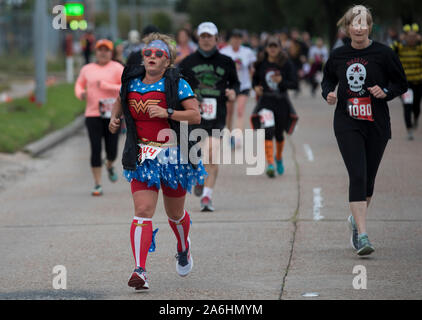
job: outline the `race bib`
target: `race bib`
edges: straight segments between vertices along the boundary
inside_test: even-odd
[[[413,90],[409,88],[408,91],[401,96],[404,104],[413,104],[414,96]]]
[[[111,118],[111,112],[114,104],[116,100],[115,98],[110,98],[106,99],[100,99],[99,102],[99,107],[100,113],[102,118],[109,119]]]
[[[159,147],[146,145],[142,144],[138,144],[139,148],[140,147],[138,159],[139,163],[141,164],[147,159],[154,160],[162,150],[163,149]]]
[[[351,98],[347,100],[347,110],[350,116],[355,119],[361,120],[374,121],[372,113],[371,98],[369,97],[363,97],[361,98]]]
[[[260,117],[261,123],[261,128],[270,128],[275,126],[274,114],[271,110],[263,108],[258,113]]]
[[[214,98],[204,98],[200,106],[201,108],[202,114],[202,118],[205,120],[215,120],[217,115],[217,100]]]
[[[323,77],[323,73],[319,71],[317,71],[315,75],[315,81],[318,83],[322,83]]]

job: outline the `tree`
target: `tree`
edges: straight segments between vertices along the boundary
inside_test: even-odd
[[[164,33],[170,33],[172,30],[172,20],[168,14],[164,12],[160,11],[155,13],[152,16],[152,24],[158,27],[159,30]]]
[[[351,5],[358,3],[354,0],[316,0],[312,1],[304,0],[265,0],[261,1],[251,0],[178,0],[176,7],[181,11],[185,11],[190,15],[191,23],[196,26],[203,21],[212,21],[221,29],[241,28],[256,32],[265,31],[274,31],[285,27],[289,28],[296,27],[300,29],[309,31],[312,35],[326,35],[333,43],[338,30],[336,23]],[[403,23],[422,22],[422,1],[418,0],[362,0],[360,4],[368,6],[372,9],[375,23],[386,26],[393,24],[399,19]]]

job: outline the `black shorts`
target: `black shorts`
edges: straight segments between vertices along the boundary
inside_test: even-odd
[[[206,126],[196,125],[191,127],[192,130],[199,129],[205,130],[208,136],[212,136],[213,135],[212,132],[214,130],[218,130],[222,131],[225,127],[225,124],[221,124],[220,122],[220,124],[212,126]]]
[[[208,134],[210,137],[212,134],[212,130],[215,129],[221,130],[225,128],[226,126],[226,115],[223,116],[219,115],[218,114],[217,119],[211,121],[202,119],[200,124],[191,126],[192,129],[198,129],[196,128],[204,129]]]
[[[249,96],[250,92],[251,89],[244,89],[246,90],[242,90],[241,93],[240,91],[238,95],[244,95]]]

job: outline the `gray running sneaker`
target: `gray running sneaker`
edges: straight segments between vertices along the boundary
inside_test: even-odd
[[[176,256],[177,261],[176,264],[176,270],[179,275],[183,277],[187,276],[191,271],[193,267],[193,261],[191,253],[191,242],[189,236],[188,239],[189,247],[183,252],[178,252]]]
[[[407,131],[408,133],[408,137],[406,138],[410,141],[414,140],[413,130],[412,129],[408,129]]]
[[[103,191],[101,185],[96,185],[92,191],[92,193],[91,191],[92,196],[101,196],[103,195]]]
[[[366,233],[364,233],[358,236],[358,248],[357,253],[359,256],[363,256],[368,255],[375,251],[374,247],[372,246]]]
[[[351,233],[351,237],[350,242],[352,247],[356,250],[358,250],[359,243],[358,242],[358,229],[355,220],[352,215],[350,215],[347,220],[348,220],[349,226]]]

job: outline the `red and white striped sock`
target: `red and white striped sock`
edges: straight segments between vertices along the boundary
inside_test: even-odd
[[[147,257],[152,241],[153,232],[152,219],[141,218],[135,216],[131,226],[130,233],[131,245],[136,267],[141,267],[146,270],[145,266]]]
[[[190,227],[190,217],[187,211],[185,210],[184,209],[185,212],[182,218],[176,221],[177,220],[168,219],[170,225],[176,237],[178,242],[177,247],[178,252],[183,252],[187,249],[189,248],[188,239]]]

